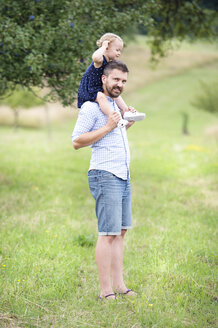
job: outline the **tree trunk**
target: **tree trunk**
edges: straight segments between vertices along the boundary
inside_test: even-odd
[[[189,117],[187,113],[185,112],[182,113],[183,118],[182,133],[185,135],[189,135],[188,129],[188,125]]]
[[[12,110],[14,111],[14,131],[17,132],[19,123],[19,110],[17,109]]]
[[[45,111],[45,119],[47,134],[49,139],[51,139],[51,129],[50,122],[49,109],[47,104],[46,102],[44,107]]]

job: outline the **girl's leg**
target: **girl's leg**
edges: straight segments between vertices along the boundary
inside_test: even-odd
[[[99,105],[103,113],[108,116],[113,112],[112,108],[110,106],[109,102],[107,98],[104,94],[105,93],[99,92],[97,94],[96,101]]]
[[[109,117],[113,112],[113,110],[110,106],[109,102],[106,96],[102,92],[98,92],[97,94],[96,101],[99,105],[103,113]],[[121,114],[120,117],[120,121],[119,121],[117,126],[120,128],[121,128],[127,125],[128,123],[128,121],[122,119]]]
[[[120,95],[115,101],[117,105],[120,109],[122,112],[122,116],[125,112],[129,111],[129,109],[125,102],[124,101]]]

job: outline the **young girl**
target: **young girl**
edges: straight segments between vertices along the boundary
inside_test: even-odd
[[[93,61],[87,69],[82,78],[78,92],[78,108],[80,108],[85,101],[94,101],[98,103],[103,113],[108,116],[113,112],[112,108],[110,106],[106,96],[104,95],[102,86],[102,82],[101,78],[103,73],[104,68],[109,61],[116,60],[120,55],[123,48],[123,41],[118,35],[111,33],[106,33],[96,42],[99,48],[93,53],[92,58]],[[128,107],[125,103],[121,96],[115,99],[117,106],[121,109],[122,113],[129,112],[126,119],[121,119],[118,123],[118,127],[122,127],[127,125],[129,120],[140,120],[144,118],[145,114],[141,113],[137,113],[132,107]]]

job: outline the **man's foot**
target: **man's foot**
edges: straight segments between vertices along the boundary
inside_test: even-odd
[[[132,297],[136,297],[137,295],[137,293],[136,293],[130,289],[125,290],[127,291],[122,292],[118,292],[119,295],[126,295]]]
[[[128,111],[124,113],[124,119],[128,121],[139,121],[143,120],[146,116],[146,114],[145,113],[141,113],[136,111],[137,112],[134,112]]]
[[[99,296],[98,299],[102,301],[103,299],[110,300],[116,300],[116,294],[112,293],[110,294],[108,294],[103,296]]]
[[[120,120],[117,125],[118,128],[122,128],[126,126],[129,122],[128,121],[124,119],[120,119]]]

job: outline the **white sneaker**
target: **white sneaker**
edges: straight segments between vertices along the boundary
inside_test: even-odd
[[[129,122],[128,121],[124,119],[119,119],[121,120],[117,123],[117,126],[118,128],[122,128],[126,126]]]
[[[141,113],[136,111],[137,112],[134,112],[128,111],[124,113],[124,119],[128,121],[139,121],[143,120],[146,116],[146,114],[145,113]]]

